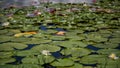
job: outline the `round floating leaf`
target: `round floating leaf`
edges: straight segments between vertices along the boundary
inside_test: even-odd
[[[79,57],[87,55],[91,53],[91,51],[84,48],[69,48],[62,50],[61,54],[62,53],[64,55],[70,55],[70,54],[74,57]]]
[[[89,34],[85,36],[88,38],[85,40],[89,41],[100,42],[105,42],[109,39],[107,38],[105,38],[98,34]]]
[[[12,65],[8,64],[10,65],[6,64],[8,65],[0,65],[0,68],[16,68],[18,66],[16,65]]]
[[[45,43],[49,43],[53,40],[48,40],[35,38],[33,38],[29,41],[24,42],[22,43],[29,44],[41,44]]]
[[[50,63],[56,59],[52,56],[50,56],[38,55],[38,62],[42,65],[48,63]]]
[[[69,66],[58,66],[60,67],[57,66],[56,68],[83,68],[83,65],[82,65],[78,63],[73,64],[75,65]]]
[[[69,48],[76,47],[86,47],[87,45],[87,44],[80,41],[74,41],[70,40],[72,41],[65,41],[59,42],[59,45],[63,47]]]
[[[102,63],[97,66],[97,68],[119,68],[120,64],[120,59],[116,60],[107,59],[105,63],[104,64]]]
[[[6,43],[0,44],[0,51],[7,51],[17,49],[23,49],[27,47],[27,45],[20,43],[14,43],[8,42],[10,43]]]
[[[20,43],[30,41],[30,38],[25,38],[21,37],[17,38],[16,37],[10,40],[13,42],[22,42]]]
[[[74,41],[86,39],[85,38],[84,36],[72,35],[70,36],[66,36],[66,38],[67,38]]]
[[[39,55],[41,53],[39,51],[27,50],[23,50],[25,51],[20,51],[16,52],[16,55],[19,56],[28,56]]]
[[[14,53],[12,52],[0,52],[0,58],[8,58],[14,55]]]
[[[101,49],[97,51],[97,53],[105,55],[111,55],[109,54],[113,53],[117,55],[120,56],[120,50],[116,49]]]
[[[16,59],[12,58],[7,58],[3,59],[0,59],[0,65],[8,63],[11,63],[16,61]]]
[[[88,55],[90,56],[86,56],[82,58],[81,58],[80,62],[83,64],[93,64],[105,62],[106,57],[103,55]]]
[[[108,41],[112,43],[119,44],[120,42],[120,38],[112,38]]]
[[[40,65],[34,64],[19,64],[21,65],[17,65],[16,68],[18,67],[19,68],[45,68]]]
[[[38,60],[39,59],[35,57],[33,58],[30,57],[26,57],[22,59],[22,63],[27,64],[39,64]]]
[[[40,45],[35,46],[31,49],[33,50],[41,52],[44,50],[47,50],[51,52],[55,52],[60,50],[60,47],[54,45],[42,44]]]
[[[13,38],[12,37],[3,35],[0,35],[0,42],[4,42],[9,41]]]
[[[68,68],[83,68],[83,65],[79,64],[80,63],[76,63],[72,66]]]
[[[108,42],[106,43],[101,43],[93,45],[94,46],[100,48],[115,48],[119,46],[119,44]]]
[[[52,63],[51,64],[51,65],[56,66],[71,66],[75,63],[71,60],[69,59],[57,59],[57,61],[55,61]]]
[[[5,30],[0,30],[0,35],[5,34],[9,31],[7,30],[3,29]]]
[[[66,39],[65,36],[51,36],[50,39],[52,40],[61,41]]]

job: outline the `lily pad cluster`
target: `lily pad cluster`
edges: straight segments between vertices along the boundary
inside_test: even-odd
[[[31,6],[30,6],[18,8],[13,7],[5,8],[0,9],[1,14],[0,15],[0,68],[47,68],[47,66],[51,68],[53,67],[58,68],[91,68],[95,67],[100,68],[119,68],[120,66],[120,17],[119,8],[120,10],[119,2],[115,2],[109,1],[109,4],[105,4],[108,2],[98,2],[94,4],[90,5],[84,4],[66,4],[60,3],[56,4],[46,3],[41,3],[41,7],[35,8],[37,7]],[[98,50],[94,50],[94,48],[98,48]],[[90,49],[89,45],[93,46]]]

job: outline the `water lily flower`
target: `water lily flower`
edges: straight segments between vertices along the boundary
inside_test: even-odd
[[[32,13],[35,15],[41,15],[41,12],[38,10],[36,10]]]
[[[37,32],[25,32],[23,33],[18,33],[13,36],[18,37],[25,35],[30,35],[37,34]]]
[[[117,57],[115,53],[111,53],[109,56],[109,58],[114,59],[114,60],[120,58],[118,57]]]
[[[48,50],[44,50],[41,52],[42,54],[48,56],[46,55],[51,55],[50,51]]]
[[[10,23],[9,22],[5,22],[0,25],[6,27],[9,26]]]
[[[65,35],[65,31],[60,31],[55,34],[57,35]]]

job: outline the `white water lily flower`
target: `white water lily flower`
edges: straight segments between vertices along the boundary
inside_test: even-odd
[[[42,54],[48,56],[46,55],[51,55],[50,51],[48,50],[44,50],[41,52]]]
[[[117,57],[115,53],[111,53],[108,57],[115,60],[116,59],[120,58],[118,57]]]
[[[6,23],[2,23],[2,26],[6,26],[5,27],[9,25],[11,23],[8,22],[4,22]]]

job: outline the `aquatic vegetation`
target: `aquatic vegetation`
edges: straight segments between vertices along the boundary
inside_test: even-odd
[[[0,68],[53,68],[104,68],[119,68],[120,66],[120,44],[120,15],[119,10],[120,6],[119,6],[118,2],[108,2],[111,4],[106,3],[102,2],[104,3],[97,2],[97,3],[89,5],[85,4],[69,4],[59,3],[55,4],[47,3],[41,3],[40,7],[31,6],[25,7],[18,7],[20,8],[12,7],[4,8],[0,9],[1,14],[0,15],[0,26],[1,24],[0,31]]]

